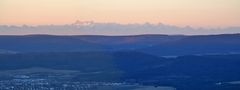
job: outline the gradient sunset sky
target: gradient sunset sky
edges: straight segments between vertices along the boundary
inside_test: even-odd
[[[184,26],[188,25],[196,27],[219,27],[240,26],[240,0],[0,0],[0,25],[21,25],[25,24],[30,25],[56,24],[70,24],[77,20],[84,21],[107,22],[113,22],[125,24],[132,23],[143,23],[147,22],[154,23],[160,23],[158,22],[174,25],[180,26]]]

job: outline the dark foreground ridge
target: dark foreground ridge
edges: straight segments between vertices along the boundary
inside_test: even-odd
[[[155,86],[165,86],[177,88],[177,90],[237,90],[240,88],[238,83],[232,83],[240,80],[240,73],[239,69],[240,59],[240,54],[224,55],[194,55],[182,56],[174,58],[164,58],[142,53],[134,52],[88,52],[86,53],[33,53],[11,54],[4,54],[0,55],[0,60],[1,80],[14,80],[20,76],[23,78],[19,78],[25,80],[23,76],[27,77],[27,80],[32,79],[34,80],[38,78],[57,81],[60,80],[60,82],[87,82],[91,83],[95,82],[124,82],[130,84],[135,84]]]

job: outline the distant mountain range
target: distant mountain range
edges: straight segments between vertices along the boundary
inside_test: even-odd
[[[41,34],[62,35],[130,35],[151,34],[155,34],[180,35],[201,35],[220,34],[227,34],[240,33],[240,27],[217,28],[193,28],[189,26],[181,27],[176,26],[172,25],[168,25],[160,23],[158,24],[152,24],[148,23],[142,24],[128,24],[108,23],[96,23],[92,21],[76,21],[75,23],[66,25],[47,25],[31,26],[27,25],[19,26],[14,26],[0,25],[0,35],[18,35],[37,34]]]
[[[108,51],[132,51],[146,53],[159,56],[168,56],[191,55],[195,55],[218,54],[235,54],[240,53],[240,34],[224,34],[220,35],[197,35],[193,36],[175,35],[135,35],[129,36],[101,36],[93,35],[71,36],[65,36],[43,35],[28,35],[22,36],[4,35],[0,36],[0,52],[16,53],[33,52],[75,52]]]

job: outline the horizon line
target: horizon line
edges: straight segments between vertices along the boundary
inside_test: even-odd
[[[110,24],[125,25],[146,25],[146,24],[150,25],[159,26],[159,25],[170,26],[182,28],[186,28],[187,26],[187,28],[198,29],[217,29],[232,28],[240,28],[240,26],[234,26],[236,25],[228,26],[201,26],[185,25],[181,26],[179,25],[169,24],[161,22],[155,23],[148,22],[136,23],[126,23],[110,22],[98,22],[91,20],[83,21],[77,20],[73,23],[59,24],[0,24],[0,26],[5,26],[12,27],[10,26],[21,27],[27,26],[32,27],[47,26],[63,26],[67,25],[65,26],[70,25],[68,26],[75,25],[79,25],[80,27],[80,23],[85,24],[89,23],[90,24]],[[81,25],[84,26],[89,26],[87,25]]]
[[[131,37],[134,36],[132,37],[139,36],[212,36],[227,35],[240,35],[240,33],[224,33],[226,34],[222,33],[224,34],[213,34],[203,35],[205,34],[199,35],[191,35],[177,34],[171,34],[173,35],[169,34],[139,34],[125,35],[96,35],[98,34],[94,35],[61,35],[47,34],[32,34],[18,35],[0,35],[1,36],[61,36],[59,37],[64,36],[92,36],[107,37],[129,37],[127,36]]]

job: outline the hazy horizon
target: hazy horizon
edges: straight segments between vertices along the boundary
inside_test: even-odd
[[[238,0],[175,0],[0,0],[0,35],[16,35],[39,34],[64,35],[128,35],[151,34],[184,35],[196,35],[227,34],[240,33],[240,1]]]
[[[7,25],[0,25],[0,35],[25,35],[38,34],[59,35],[104,35],[111,36],[134,35],[151,34],[155,34],[176,35],[205,35],[226,34],[231,34],[240,33],[240,27],[230,27],[222,28],[218,27],[212,28],[203,28],[201,27],[197,28],[189,26],[180,27],[178,26],[165,24],[163,23],[154,24],[150,23],[137,24],[137,23],[133,24],[129,24],[111,23],[102,23],[91,21],[81,21],[77,20],[75,23],[60,25],[56,25],[52,24],[48,25],[38,25],[34,26],[28,25],[15,26]]]
[[[62,25],[71,23],[76,20],[85,21],[91,21],[107,23],[111,22],[123,24],[135,23],[139,23],[141,24],[147,22],[156,24],[160,22],[168,24],[175,25],[181,27],[187,26],[196,27],[207,27],[205,28],[221,27],[226,28],[224,27],[240,26],[240,4],[239,0],[0,0],[0,25],[47,25],[51,24]]]

